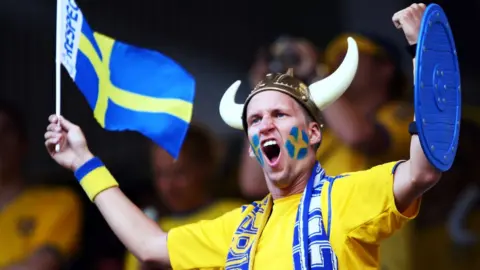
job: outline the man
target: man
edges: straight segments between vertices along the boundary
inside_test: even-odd
[[[202,220],[208,220],[216,218],[229,211],[242,205],[240,201],[224,199],[215,199],[211,194],[211,188],[218,172],[220,161],[219,144],[208,130],[198,125],[190,125],[179,157],[176,162],[166,151],[155,145],[151,146],[151,157],[154,176],[154,186],[161,200],[169,212],[158,219],[158,224],[163,231],[167,232],[173,228]],[[144,269],[132,254],[128,254],[125,263],[125,270],[133,270]],[[158,212],[157,208],[145,210]]]
[[[42,269],[49,270],[60,269],[76,252],[79,238],[81,219],[81,203],[78,197],[71,190],[64,188],[38,187],[28,186],[22,167],[24,159],[27,153],[27,133],[23,117],[14,106],[6,102],[0,101],[0,269],[4,270],[25,269]]]
[[[340,65],[347,50],[346,38],[351,35],[358,44],[359,52],[359,58],[358,71],[346,92],[335,102],[325,109],[322,113],[326,128],[322,131],[322,143],[316,154],[317,159],[328,174],[332,175],[361,170],[365,170],[377,164],[408,158],[409,153],[410,137],[407,131],[413,115],[413,109],[405,102],[400,101],[400,97],[405,88],[405,77],[401,71],[399,54],[394,45],[387,40],[372,34],[358,34],[348,33],[337,36],[325,49],[325,64],[332,73]],[[386,270],[411,269],[410,247],[409,242],[413,226],[409,223],[381,245],[381,256],[382,268]],[[253,164],[248,155],[244,152],[240,181],[240,185],[245,196],[255,198],[267,194],[268,190],[263,179],[263,173],[258,164]]]
[[[354,42],[351,38],[348,43],[354,48],[349,50],[342,65],[330,76],[310,86],[310,90],[302,83],[289,74],[270,74],[251,92],[244,106],[235,104],[234,98],[239,82],[231,86],[225,94],[220,105],[220,113],[224,121],[232,127],[244,129],[252,143],[252,153],[262,165],[270,193],[265,199],[232,211],[214,220],[201,222],[172,229],[168,234],[161,230],[121,193],[117,183],[100,160],[92,155],[87,146],[80,128],[61,117],[51,116],[45,137],[47,150],[59,164],[74,171],[89,198],[94,201],[113,230],[134,255],[142,261],[171,265],[175,269],[190,269],[210,267],[224,267],[228,269],[338,269],[365,269],[378,267],[378,244],[417,214],[421,195],[439,181],[441,174],[429,164],[422,150],[418,137],[413,134],[409,161],[386,163],[365,171],[349,173],[336,177],[327,177],[316,162],[315,150],[321,142],[321,135],[318,111],[329,105],[345,91],[355,74],[358,61],[358,52]],[[416,44],[420,23],[425,6],[416,4],[395,14],[393,20],[397,28],[402,28],[409,43]],[[55,144],[60,144],[60,152],[55,151]]]

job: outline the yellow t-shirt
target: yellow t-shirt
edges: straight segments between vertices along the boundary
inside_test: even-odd
[[[0,210],[0,268],[25,260],[40,248],[48,246],[55,247],[66,259],[76,251],[80,233],[82,213],[81,212],[81,202],[76,194],[67,188],[32,188],[26,190],[2,210]]]
[[[324,185],[321,196],[321,203],[324,225],[326,230],[330,231],[330,242],[338,258],[339,269],[379,269],[378,252],[380,241],[391,235],[408,221],[418,214],[420,199],[402,214],[396,209],[393,192],[393,172],[396,162],[391,162],[363,171],[350,173],[344,177],[335,179]],[[224,267],[234,232],[240,222],[242,208],[238,208],[214,220],[199,222],[172,229],[168,235],[168,249],[170,259],[173,269],[192,269],[210,267]],[[292,246],[294,224],[301,195],[299,194],[276,200],[270,218],[260,237],[254,261],[253,269],[293,269]]]
[[[392,160],[408,159],[410,146],[410,135],[408,132],[408,125],[413,119],[413,108],[409,105],[402,102],[389,102],[380,108],[377,114],[376,121],[385,129],[389,136],[389,146],[384,153],[377,155],[366,155],[346,145],[327,128],[324,133],[322,143],[317,153],[317,158],[327,173],[331,175],[336,175],[350,171],[357,171],[364,170],[373,166]],[[411,240],[413,232],[413,223],[410,223],[401,230],[384,241],[381,246],[381,255],[382,269],[389,270],[398,270],[411,269]]]
[[[173,228],[203,220],[208,220],[216,218],[224,214],[229,211],[242,205],[242,201],[233,200],[229,200],[223,199],[213,203],[207,207],[200,210],[187,216],[177,217],[179,216],[173,216],[161,218],[158,223],[160,228],[164,231],[167,232]],[[138,260],[131,253],[127,253],[125,260],[124,270],[139,270],[140,266]]]

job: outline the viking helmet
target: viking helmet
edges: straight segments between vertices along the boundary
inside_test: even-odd
[[[308,86],[293,76],[293,72],[290,68],[286,74],[268,74],[263,80],[258,83],[246,99],[244,105],[238,104],[235,101],[236,94],[241,82],[238,80],[231,85],[226,91],[223,96],[219,108],[220,114],[225,123],[236,129],[247,130],[246,119],[246,112],[247,106],[252,97],[257,94],[264,91],[276,91],[284,93],[290,96],[302,105],[317,122],[320,122],[319,117],[319,111],[324,109],[339,98],[347,89],[350,85],[356,73],[358,65],[358,48],[354,38],[347,38],[348,46],[348,50],[342,63],[337,70],[327,77]]]

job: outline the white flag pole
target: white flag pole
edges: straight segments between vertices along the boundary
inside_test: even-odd
[[[62,7],[63,9],[62,2],[64,0],[57,0],[56,21],[56,52],[55,71],[56,85],[55,83],[56,91],[55,103],[56,107],[56,113],[57,117],[61,115],[61,50],[61,46],[62,37],[61,39],[62,27]],[[57,144],[55,148],[56,152],[60,152],[60,144]],[[57,123],[60,125],[60,122]]]

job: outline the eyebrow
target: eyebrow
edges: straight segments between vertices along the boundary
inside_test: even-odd
[[[282,111],[283,112],[288,112],[293,110],[294,109],[290,107],[282,104],[278,104],[274,107],[269,109],[270,112]],[[247,120],[249,120],[254,117],[259,116],[261,113],[258,111],[254,111],[256,112],[252,112],[247,118]]]
[[[257,111],[256,113],[252,113],[251,115],[247,117],[247,123],[249,123],[252,119],[252,118],[260,116],[259,115],[259,114]]]

